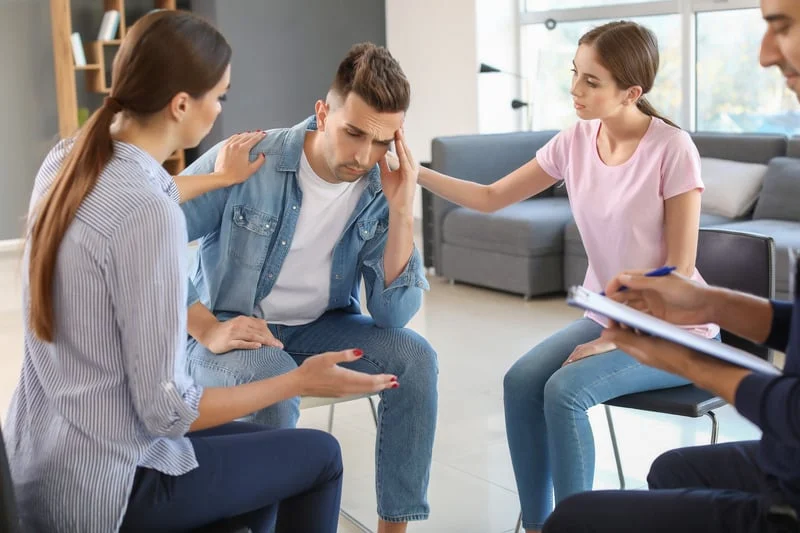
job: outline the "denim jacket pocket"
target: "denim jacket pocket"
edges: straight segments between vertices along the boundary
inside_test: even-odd
[[[359,238],[363,241],[367,241],[385,232],[388,228],[387,224],[383,220],[377,219],[368,219],[366,220],[361,220],[357,222]]]
[[[233,214],[229,247],[229,255],[239,264],[252,268],[261,268],[266,258],[268,250],[277,227],[278,219],[274,216],[243,205],[235,205],[233,209]]]

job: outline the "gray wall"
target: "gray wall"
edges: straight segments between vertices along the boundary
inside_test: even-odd
[[[0,84],[0,114],[5,125],[0,130],[0,240],[18,238],[23,235],[24,219],[34,178],[43,156],[56,140],[58,122],[55,96],[49,6],[49,0],[0,0],[0,70],[2,77]]]
[[[58,116],[55,88],[49,0],[0,0],[0,77],[0,115],[4,124],[0,132],[0,240],[20,238],[24,233],[24,220],[35,175],[46,153],[58,140]],[[85,43],[95,39],[102,19],[102,3],[97,0],[72,0],[73,31],[80,32]],[[102,103],[102,96],[86,93],[82,75],[77,75],[78,105],[94,109]],[[127,0],[127,14],[131,20],[153,6],[152,0]]]
[[[374,0],[194,0],[191,8],[215,22],[234,47],[231,91],[220,119],[201,150],[235,132],[293,125],[312,113],[314,102],[324,96],[339,62],[351,44],[365,40],[385,45],[385,20],[384,1]],[[0,240],[20,238],[24,231],[24,220],[35,175],[45,154],[58,140],[58,120],[54,82],[49,0],[0,0],[0,73],[0,114],[5,125],[0,131]],[[81,33],[85,43],[94,39],[102,17],[97,0],[72,0],[73,30]],[[101,104],[101,96],[86,93],[80,74],[77,78],[79,105],[94,109]],[[127,0],[129,20],[153,6],[152,0]]]
[[[233,48],[231,89],[215,128],[200,147],[201,151],[232,134],[242,131],[292,126],[312,114],[316,100],[324,97],[340,62],[352,44],[363,41],[384,45],[386,40],[384,1],[377,0],[192,0],[192,10],[214,22],[226,37]]]

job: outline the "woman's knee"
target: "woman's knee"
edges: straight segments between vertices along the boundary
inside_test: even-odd
[[[333,435],[322,431],[310,429],[298,429],[299,437],[308,441],[310,449],[310,456],[319,459],[323,479],[327,481],[341,477],[343,472],[343,463],[341,449],[339,442]]]
[[[503,381],[504,395],[506,401],[520,399],[526,400],[541,398],[545,384],[552,374],[552,370],[546,362],[549,358],[547,353],[544,353],[540,346],[537,346],[517,360],[506,373]]]

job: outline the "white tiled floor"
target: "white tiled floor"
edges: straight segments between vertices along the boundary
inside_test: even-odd
[[[502,403],[502,376],[515,359],[548,334],[577,317],[579,313],[565,306],[562,298],[543,299],[526,302],[520,297],[461,285],[452,286],[434,277],[423,307],[409,326],[428,338],[438,352],[440,364],[439,417],[429,495],[432,511],[430,520],[408,527],[413,532],[503,533],[513,529],[519,509],[505,436]],[[629,488],[642,487],[651,461],[662,452],[678,446],[709,442],[711,428],[707,420],[689,420],[615,409],[615,421]],[[336,407],[334,433],[342,443],[345,465],[343,507],[371,528],[376,524],[373,456],[375,428],[365,399]],[[0,411],[3,415],[18,374],[22,348],[20,300],[18,286],[18,262],[12,258],[0,258],[0,362]],[[617,479],[603,408],[590,409],[597,450],[596,488],[615,488]],[[757,438],[758,430],[728,407],[719,410],[720,441]],[[303,411],[300,425],[322,429],[327,428],[327,407]],[[343,521],[339,531],[357,531]]]

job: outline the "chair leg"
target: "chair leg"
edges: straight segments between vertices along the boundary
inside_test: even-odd
[[[620,485],[620,489],[625,489],[625,480],[621,463],[621,459],[614,427],[610,408],[608,405],[604,405],[606,417],[609,429],[616,465]]]
[[[712,422],[711,443],[712,445],[717,443],[718,435],[718,421],[716,416],[711,410],[706,414],[710,418]]]
[[[377,408],[375,404],[372,396],[370,396],[366,398],[369,402],[371,409],[371,413],[377,430],[378,424],[378,417]]]
[[[360,531],[364,533],[374,533],[374,531],[368,527],[343,508],[340,507],[340,516],[350,523]],[[335,408],[335,404],[331,404],[329,409],[328,432],[332,433]],[[377,416],[371,396],[367,398],[372,406],[373,416],[375,419],[377,425]]]
[[[514,533],[519,533],[522,529],[522,512],[520,512],[514,531]]]
[[[342,508],[340,508],[340,515],[354,526],[360,531],[364,533],[374,533],[372,529],[368,528],[368,527]]]
[[[332,433],[333,425],[334,418],[335,404],[331,404],[329,410],[328,429],[328,433]]]

